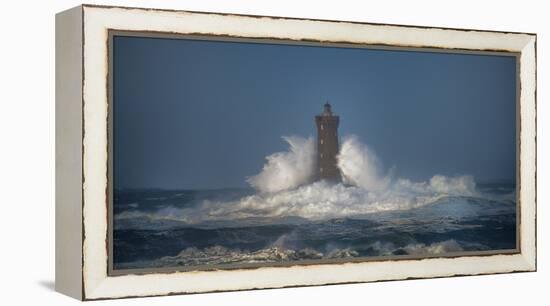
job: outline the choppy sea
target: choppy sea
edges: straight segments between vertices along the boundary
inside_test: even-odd
[[[402,255],[436,255],[467,251],[514,249],[516,245],[516,212],[515,185],[504,183],[476,184],[463,178],[453,179],[440,178],[424,184],[401,182],[382,192],[367,192],[356,187],[319,182],[288,191],[272,194],[260,194],[252,189],[186,190],[116,190],[114,201],[114,230],[113,257],[115,269],[195,266],[252,263],[297,262],[305,260]]]

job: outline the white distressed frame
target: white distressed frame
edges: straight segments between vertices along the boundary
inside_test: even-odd
[[[199,13],[176,11],[82,6],[83,28],[83,147],[82,163],[83,177],[83,235],[82,299],[95,299],[237,290],[359,282],[499,273],[536,270],[536,78],[536,36],[531,34],[457,30],[312,20]],[[108,66],[108,33],[109,29],[120,30],[164,32],[186,34],[238,36],[248,38],[264,38],[358,43],[362,44],[444,48],[466,50],[500,50],[520,53],[520,144],[519,169],[521,180],[518,190],[521,211],[517,215],[520,219],[520,254],[371,262],[281,267],[264,267],[252,269],[181,272],[138,275],[108,276],[107,227],[107,130],[108,94],[107,90]]]

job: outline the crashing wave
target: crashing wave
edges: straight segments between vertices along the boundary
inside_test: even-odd
[[[341,146],[340,151],[337,157],[337,164],[342,174],[342,178],[344,183],[360,187],[363,189],[371,191],[382,190],[388,187],[390,183],[390,175],[384,176],[381,173],[381,166],[379,161],[375,154],[365,145],[359,142],[358,138],[355,136],[345,137]]]
[[[316,163],[316,148],[312,137],[306,138],[296,136],[282,137],[289,144],[289,150],[285,152],[277,152],[266,157],[267,162],[260,173],[247,179],[248,183],[257,190],[263,192],[277,192],[292,189],[308,183],[312,183],[315,177]],[[365,145],[361,143],[355,135],[344,138],[337,159],[337,165],[341,172],[343,183],[363,188],[367,190],[380,190],[386,188],[390,182],[390,177],[381,175],[381,165],[375,154]]]
[[[251,252],[236,250],[232,250],[222,246],[212,246],[200,250],[194,247],[190,247],[183,250],[176,256],[166,256],[154,261],[153,266],[184,266],[207,265],[232,264],[265,263],[284,262],[289,261],[330,259],[339,258],[358,257],[358,252],[348,249],[334,250],[325,254],[310,248],[296,250],[275,246],[270,247]]]
[[[478,250],[484,250],[488,248],[484,245],[478,244],[466,243],[464,242],[460,243],[454,239],[444,240],[445,241],[434,242],[430,244],[420,243],[411,243],[400,247],[391,242],[385,242],[377,241],[369,246],[378,256],[401,255],[415,255],[419,256],[432,255],[438,255],[447,254],[455,252]]]
[[[224,201],[204,200],[191,207],[180,208],[170,207],[151,212],[138,211],[124,212],[116,215],[117,220],[143,217],[165,221],[177,221],[189,224],[200,224],[206,222],[229,220],[238,220],[260,217],[270,219],[278,219],[290,217],[298,217],[310,220],[323,220],[375,213],[379,212],[411,209],[434,203],[442,198],[450,196],[476,196],[475,185],[472,177],[466,176],[451,178],[435,176],[428,182],[417,183],[402,179],[383,190],[375,191],[368,191],[356,186],[348,186],[341,183],[335,184],[324,181],[320,181],[294,189],[282,191],[275,193],[261,193],[248,196],[232,201]]]
[[[452,252],[458,252],[464,250],[460,244],[456,240],[452,239],[446,241],[433,243],[428,245],[422,243],[414,244],[409,244],[403,248],[406,253],[412,255],[435,255],[446,254]]]
[[[247,264],[268,263],[287,262],[307,260],[325,260],[360,257],[362,256],[359,251],[352,248],[335,248],[329,251],[323,252],[310,248],[294,249],[286,248],[282,246],[271,246],[254,251],[231,249],[220,245],[216,245],[200,249],[193,247],[189,247],[183,250],[175,256],[166,256],[153,260],[145,262],[138,262],[118,263],[119,268],[130,268],[143,266],[152,267],[213,265],[234,264]],[[419,256],[434,255],[441,255],[470,250],[483,250],[487,248],[482,245],[473,245],[467,244],[463,247],[460,243],[453,239],[428,244],[418,243],[412,243],[402,247],[398,247],[389,242],[384,243],[377,241],[365,247],[375,252],[372,256],[384,256],[407,255]]]
[[[275,153],[266,157],[267,163],[265,164],[261,173],[255,176],[248,178],[247,181],[253,187],[262,192],[276,192],[293,188],[309,182],[313,179],[314,174],[316,153],[314,142],[312,136],[306,139],[298,136],[282,137],[289,145],[291,149],[287,152],[281,152]]]
[[[355,136],[344,138],[337,160],[343,177],[343,183],[331,183],[324,181],[313,182],[315,166],[315,146],[312,138],[282,137],[290,146],[290,151],[276,153],[267,157],[267,162],[260,174],[249,178],[248,182],[261,192],[234,200],[212,199],[204,199],[185,208],[167,207],[153,212],[141,211],[125,211],[114,216],[120,225],[132,219],[143,224],[158,221],[166,223],[175,222],[192,225],[233,220],[239,220],[263,218],[269,220],[293,217],[311,220],[321,220],[354,216],[386,211],[411,209],[434,203],[442,198],[450,196],[477,196],[475,180],[472,176],[462,176],[450,177],[435,175],[429,181],[417,182],[405,179],[390,180],[390,175],[382,175],[381,166],[375,154],[366,146],[360,143]]]

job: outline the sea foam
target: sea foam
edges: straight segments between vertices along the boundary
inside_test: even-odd
[[[388,187],[390,180],[389,175],[382,175],[381,164],[375,154],[365,145],[360,142],[357,137],[352,135],[353,136],[345,137],[337,157],[337,164],[341,172],[343,181],[345,183],[360,187],[365,190],[382,190]]]
[[[289,145],[289,151],[275,153],[266,157],[267,162],[260,173],[246,180],[259,192],[233,200],[223,200],[203,199],[191,206],[182,208],[168,207],[152,212],[122,212],[115,217],[119,220],[134,218],[144,218],[148,220],[175,221],[192,225],[223,221],[261,218],[272,220],[295,217],[311,220],[323,220],[361,215],[387,211],[411,209],[434,203],[444,197],[453,196],[477,196],[474,178],[468,175],[452,177],[434,175],[430,180],[417,182],[401,178],[390,179],[390,175],[383,173],[380,162],[372,150],[362,143],[354,136],[344,138],[337,160],[342,174],[342,182],[315,181],[316,155],[313,137],[306,138],[293,136],[283,138]]]
[[[247,179],[249,184],[261,192],[276,192],[293,188],[312,181],[316,164],[316,151],[313,139],[312,137],[306,138],[295,136],[283,137],[283,139],[289,144],[290,148],[288,152],[277,152],[266,157],[267,162],[264,166],[262,172]]]

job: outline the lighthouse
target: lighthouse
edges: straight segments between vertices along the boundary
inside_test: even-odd
[[[339,116],[336,116],[332,113],[331,106],[328,102],[324,106],[323,112],[319,115],[315,116],[315,120],[317,127],[318,140],[317,141],[317,161],[318,159],[317,168],[318,178],[333,181],[341,181],[341,175],[338,167],[337,166],[337,155],[339,150],[338,135],[337,131],[339,123]]]

